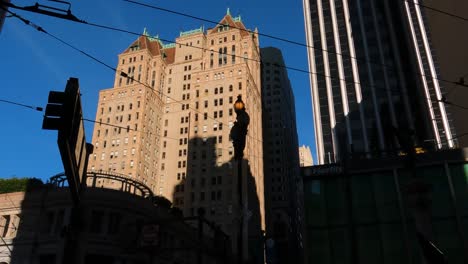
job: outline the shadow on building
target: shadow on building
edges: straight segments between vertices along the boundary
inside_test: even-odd
[[[237,243],[239,235],[239,223],[241,216],[239,208],[237,186],[237,162],[233,157],[233,149],[219,148],[219,137],[195,137],[188,141],[187,157],[183,157],[187,162],[186,168],[181,168],[181,172],[185,172],[185,178],[180,178],[180,184],[175,186],[173,194],[174,205],[182,210],[186,218],[196,216],[200,211],[204,212],[207,220],[227,234],[236,258],[226,261],[236,261],[238,249]],[[263,263],[264,255],[264,242],[261,224],[262,218],[257,191],[256,182],[252,174],[248,160],[243,159],[242,164],[243,188],[242,192],[244,203],[247,202],[247,209],[243,238],[244,252],[248,252],[248,263]]]
[[[220,233],[215,237],[209,237],[200,233],[197,226],[187,224],[180,211],[171,205],[170,201],[162,197],[154,196],[149,188],[142,184],[132,184],[131,179],[103,172],[88,172],[88,178],[97,182],[105,179],[125,186],[121,190],[109,189],[98,186],[88,186],[82,194],[78,212],[73,212],[71,197],[64,174],[59,174],[51,178],[51,182],[31,188],[24,192],[16,192],[0,194],[0,262],[11,264],[16,263],[46,264],[65,263],[92,263],[112,264],[117,263],[135,264],[158,263],[196,263],[200,256],[204,259],[204,263],[224,263],[225,258],[202,250],[199,245],[208,244],[222,244],[225,236]],[[71,245],[73,246],[71,251],[65,250]]]

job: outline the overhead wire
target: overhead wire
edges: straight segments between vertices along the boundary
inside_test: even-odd
[[[296,41],[264,33],[254,31],[241,27],[233,25],[228,25],[232,28],[236,29],[260,36],[265,37],[276,40],[295,45],[313,49],[316,50],[353,59],[357,61],[361,61],[365,62],[385,68],[389,69],[396,72],[399,69],[392,69],[395,67],[386,64],[368,59],[355,57],[350,54],[346,54],[333,51],[319,47],[314,46],[303,43]],[[130,3],[148,8],[165,12],[181,16],[190,18],[201,21],[206,22],[217,25],[221,23],[212,20],[169,9],[153,5],[143,3],[133,0],[122,0],[122,1]],[[457,85],[461,85],[453,81],[447,80],[441,78],[429,76],[416,72],[414,72],[418,75],[422,77],[427,77],[441,81]],[[450,13],[438,10],[412,1],[406,0],[401,0],[403,1],[424,7],[432,10],[441,12],[449,16]],[[312,74],[319,74],[305,70],[287,66],[284,66],[285,68],[296,71],[301,72]],[[459,18],[466,20],[466,18],[461,17],[451,14],[453,16]],[[334,77],[323,75],[325,77],[330,78],[334,78]]]
[[[41,107],[34,106],[16,102],[4,99],[0,99],[0,102],[7,103],[7,104],[11,104],[27,108],[41,112],[43,111],[43,108]]]
[[[173,98],[162,92],[157,91],[152,87],[147,84],[133,78],[126,73],[115,68],[84,51],[59,38],[51,34],[35,24],[8,10],[5,11],[18,18],[27,24],[59,41],[63,44],[77,51],[100,64],[116,72],[120,72],[120,76],[129,78],[149,88],[153,92],[158,93],[162,96],[165,96],[177,103],[182,104],[186,103]],[[348,83],[352,83],[370,87],[372,86],[376,87],[376,85],[371,85],[353,81],[354,82],[337,77],[301,69],[278,64],[274,64],[274,66],[281,67],[292,70],[312,74],[314,74],[328,78],[332,78],[344,81]],[[159,40],[175,44],[184,45],[188,47],[209,51],[213,53],[224,54],[228,56],[236,57],[241,59],[254,61],[261,64],[263,61],[252,58],[247,58],[243,56],[220,52],[218,51],[196,46],[189,46],[175,41],[158,38]],[[142,36],[142,34],[109,26],[86,22],[74,21],[80,23],[100,28],[121,32],[138,36]],[[439,79],[439,80],[451,83],[455,85],[459,84],[456,82]],[[204,113],[189,106],[189,108],[199,113],[204,114]],[[210,116],[207,117],[222,124],[222,122]],[[124,0],[125,2],[138,3],[137,1]],[[219,24],[217,22],[206,20],[208,22]],[[193,18],[202,19],[193,16]],[[266,34],[265,34],[265,36],[271,36]],[[179,14],[179,13],[180,12],[173,12]],[[389,90],[395,90],[394,88]],[[402,92],[399,89],[398,92]],[[262,142],[262,140],[256,139]]]
[[[44,33],[55,39],[61,43],[75,50],[96,62],[112,70],[117,73],[120,73],[120,76],[128,78],[150,89],[151,92],[155,93],[170,99],[176,103],[183,105],[186,105],[186,101],[178,100],[161,92],[154,89],[154,88],[147,84],[130,76],[126,73],[113,67],[84,51],[75,46],[52,34],[48,32],[41,27],[22,17],[10,11],[7,11],[21,20],[26,24],[31,26],[35,28],[36,30]],[[214,118],[207,114],[207,118],[208,118],[222,124],[226,124],[219,120]],[[203,112],[190,106],[189,105],[189,109],[190,109],[200,114],[206,114]],[[263,142],[261,139],[255,138],[258,141]],[[248,136],[252,138],[254,137]],[[136,34],[138,33],[133,33]]]

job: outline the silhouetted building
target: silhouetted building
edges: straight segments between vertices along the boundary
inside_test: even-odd
[[[466,86],[468,83],[468,48],[468,34],[459,34],[466,29],[466,21],[425,7],[428,27],[431,37],[432,46],[438,60],[439,70],[441,79],[456,82],[462,81]],[[466,87],[446,83],[445,86],[447,87],[445,95],[447,102],[455,104],[450,107],[452,116],[459,147],[468,147],[468,122],[466,122],[468,95],[468,88]],[[468,13],[468,2],[464,0],[426,0],[422,3],[426,6],[447,12],[451,14],[463,17]]]
[[[299,161],[298,148],[298,139],[296,125],[295,102],[291,85],[287,73],[281,51],[273,47],[261,48],[262,68],[262,89],[263,115],[263,147],[265,190],[266,232],[266,238],[273,242],[273,249],[267,249],[267,259],[269,263],[284,263],[289,262],[296,263],[300,262],[302,250],[301,219],[299,215],[301,211],[298,194]]]
[[[468,225],[468,149],[455,149],[416,155],[414,170],[408,167],[407,156],[373,159],[352,159],[343,164],[331,164],[301,168],[304,184],[306,244],[307,263],[433,263],[466,263],[468,259],[467,229]]]
[[[416,3],[408,1],[334,0],[303,0],[310,75],[318,164],[332,163],[343,159],[343,155],[360,155],[370,157],[398,154],[399,145],[394,131],[413,135],[417,145],[424,146],[428,149],[454,148],[456,142],[447,105],[441,102],[444,91],[442,83],[438,79],[437,64],[432,49],[423,8]]]
[[[203,235],[188,222],[193,221],[197,226],[197,219],[185,219],[172,208],[170,202],[152,195],[150,188],[139,182],[112,173],[96,172],[87,174],[92,183],[82,195],[80,214],[72,216],[72,202],[68,188],[63,184],[67,181],[63,174],[52,177],[52,183],[26,191],[0,194],[0,263],[63,263],[64,249],[68,237],[76,239],[75,255],[79,263],[207,263],[226,263],[230,256],[230,242],[225,235],[216,232],[205,222]],[[103,184],[104,178],[122,186],[120,190],[108,189]],[[78,230],[70,227],[74,217],[78,218]],[[197,262],[200,257],[202,262]]]

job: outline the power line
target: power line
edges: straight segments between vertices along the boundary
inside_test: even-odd
[[[42,107],[38,107],[24,104],[8,100],[2,99],[0,99],[0,102],[2,102],[15,105],[27,108],[41,112],[43,111],[43,108]]]
[[[148,134],[146,135],[152,136],[152,134],[151,133],[140,130],[134,129],[127,127],[120,126],[109,123],[104,122],[86,118],[83,117],[82,120],[98,124],[112,127],[121,129],[125,129],[128,131],[133,131]],[[167,136],[158,136],[162,139],[169,139],[174,140],[180,142],[181,139],[183,139],[188,138],[184,136],[184,138],[176,138]],[[246,156],[252,156],[258,158],[264,158],[254,155],[251,154]],[[218,148],[227,151],[233,151],[230,149]],[[218,136],[213,135],[213,139],[214,138]],[[198,138],[196,137],[195,137],[191,139]],[[202,137],[197,137],[200,138]]]
[[[357,61],[361,61],[365,62],[385,68],[395,72],[398,70],[391,66],[378,62],[368,59],[355,57],[348,54],[340,53],[326,49],[309,45],[307,44],[276,36],[269,34],[257,32],[238,26],[225,24],[233,28],[253,34],[265,37],[284,42],[295,45],[313,49],[316,50],[353,59]],[[217,25],[219,24],[219,22],[173,10],[164,8],[158,6],[147,4],[132,0],[123,0],[124,2],[128,2],[137,5],[177,15],[190,18],[201,21],[206,22]],[[429,78],[445,82],[462,86],[468,87],[462,84],[436,77],[428,76],[424,74],[416,72],[416,74],[422,77],[431,77]],[[413,3],[432,10],[441,12],[447,15],[451,15],[463,19],[467,19],[465,18],[456,16],[447,12],[441,11],[434,8],[431,8],[415,2],[411,2],[407,0],[401,0],[406,2]],[[321,75],[317,73],[313,73],[309,71],[287,66],[284,66],[285,68],[296,71],[305,73]],[[331,78],[335,78],[335,77],[323,75],[324,77]],[[172,41],[163,40],[170,43]]]
[[[415,4],[416,5],[418,5],[427,9],[433,11],[455,18],[468,22],[468,18],[453,14],[446,11],[425,5],[420,3],[421,2],[416,3],[414,0],[412,1],[406,0],[402,0],[402,1]]]
[[[231,26],[231,27],[251,33],[286,42],[318,50],[329,53],[351,58],[357,61],[364,61],[386,68],[391,67],[389,66],[378,62],[374,62],[370,60],[354,57],[348,54],[344,54],[335,52],[312,46],[306,44],[267,34],[255,32],[241,27]],[[155,9],[179,15],[188,17],[215,24],[218,24],[218,22],[176,11],[142,3],[130,0],[122,0],[124,1],[149,8]],[[109,30],[125,33],[137,36],[141,36],[141,34],[127,30],[117,28],[76,19],[68,19],[68,20],[75,22]],[[360,82],[351,82],[342,78],[331,76],[324,74],[284,65],[275,65],[291,70],[325,77],[344,81],[348,83],[361,84]],[[190,46],[190,47],[212,52],[212,53],[223,54],[230,56],[253,61],[260,62],[262,61],[251,58],[247,58],[242,56],[217,51],[195,46]],[[426,75],[416,72],[417,75],[423,77],[428,77],[444,82],[467,87],[468,86],[460,83]],[[157,37],[159,40],[175,44],[184,45],[175,41],[165,39]],[[105,67],[112,67],[104,63]],[[369,87],[376,87],[369,85],[365,85]],[[96,59],[90,56],[94,61]],[[7,12],[12,13],[11,12],[5,9]],[[392,71],[398,71],[393,69],[392,69]],[[102,64],[104,62],[98,62]],[[18,18],[22,19],[16,15]],[[409,0],[402,0],[405,1]]]
[[[131,76],[126,73],[115,68],[100,60],[86,52],[54,35],[48,32],[41,27],[18,15],[7,10],[10,13],[14,16],[18,18],[26,24],[32,26],[37,30],[46,34],[55,39],[61,43],[75,50],[96,62],[112,70],[117,73],[120,73],[120,76],[125,77],[137,82],[142,85],[150,89],[153,93],[161,95],[166,97],[182,105],[187,104],[181,100],[177,100],[167,95],[162,92],[157,91],[152,87],[147,84],[135,79]],[[200,114],[204,114],[206,113],[199,110],[189,106],[189,108]],[[224,123],[208,115],[207,114],[207,118],[211,119],[217,122],[222,124]],[[262,140],[256,139],[258,141],[263,142]],[[203,49],[205,48],[200,48]]]
[[[86,52],[59,38],[47,32],[41,27],[31,22],[12,12],[7,10],[10,13],[24,22],[24,23],[33,27],[37,30],[46,34],[57,40],[63,44],[75,50],[110,69],[115,72],[119,72],[120,76],[128,78],[137,82],[150,89],[152,92],[157,93],[170,99],[177,103],[182,104],[186,103],[181,101],[173,98],[167,95],[162,92],[156,91],[151,86],[133,78],[126,73],[115,68],[100,60]],[[360,82],[351,82],[345,79],[328,75],[296,68],[290,67],[283,65],[278,64],[274,64],[274,66],[289,69],[306,73],[319,75],[323,76],[327,78],[332,78],[344,81],[348,83],[352,83],[370,87],[377,87],[376,85],[372,85],[364,84]],[[93,23],[79,22],[93,26],[110,30],[122,32],[138,36],[142,34],[134,32],[117,28]],[[226,54],[227,55],[257,62],[257,63],[261,63],[263,61],[252,58],[245,58],[245,57],[233,54]],[[195,46],[187,46],[190,47],[220,54],[224,54],[223,52],[214,51],[206,48]],[[160,40],[171,43],[182,45],[182,44],[175,41],[167,40],[160,38],[158,39]],[[200,114],[206,114],[194,108],[189,106],[189,108]],[[223,124],[222,122],[208,115],[208,118]],[[460,83],[455,82],[446,81],[457,85]],[[263,142],[262,140],[256,139],[257,141]],[[394,88],[389,90],[395,90]],[[399,92],[403,91],[397,90]]]

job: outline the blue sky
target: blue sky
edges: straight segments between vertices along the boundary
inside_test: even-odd
[[[35,106],[45,107],[49,90],[63,91],[68,77],[79,77],[85,118],[95,119],[95,114],[99,90],[112,87],[114,78],[114,72],[64,45],[44,33],[38,32],[14,18],[7,18],[0,39],[0,82],[1,92],[0,99],[9,100]],[[42,113],[25,108],[0,102],[0,137],[3,141],[0,153],[0,178],[19,177],[37,177],[45,179],[63,170],[56,141],[57,131],[42,130]],[[138,0],[145,3],[211,20],[218,21],[225,15],[228,6],[233,16],[241,15],[244,23],[249,29],[258,28],[260,32],[298,42],[305,43],[302,1],[267,0],[201,0],[197,1],[183,0],[172,0],[160,1]],[[120,0],[71,1],[73,14],[86,21],[124,29],[134,32],[142,32],[145,27],[152,34],[159,34],[161,39],[175,40],[179,32],[198,28],[203,25],[207,28],[214,26],[209,23],[139,6]],[[136,37],[125,33],[120,33],[23,11],[11,9],[13,11],[37,24],[52,34],[78,47],[114,67],[117,62],[117,55],[125,49]],[[315,149],[310,98],[309,79],[307,73],[288,71],[295,95],[299,142]],[[274,46],[281,49],[287,66],[308,70],[306,48],[260,36],[260,47]],[[87,141],[91,141],[93,124],[85,121]],[[15,5],[33,5],[35,1],[25,1],[11,0]],[[62,7],[56,3],[41,0],[40,4]]]

